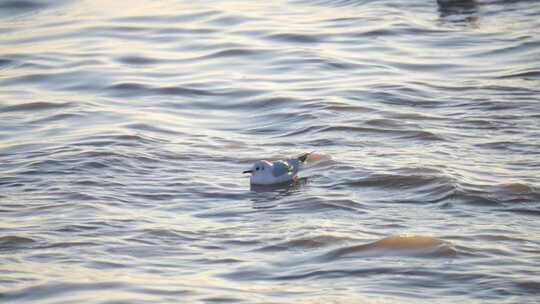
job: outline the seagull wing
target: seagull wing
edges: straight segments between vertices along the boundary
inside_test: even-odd
[[[289,174],[289,172],[293,171],[293,167],[287,162],[283,161],[277,161],[273,163],[273,167],[272,174],[274,177],[277,177],[281,176],[285,174]]]
[[[313,153],[314,152],[307,152],[309,153],[304,153],[300,154],[297,158],[300,162],[305,162],[309,156],[309,155]]]

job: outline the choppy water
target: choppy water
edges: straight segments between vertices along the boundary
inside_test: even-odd
[[[540,285],[540,1],[397,1],[393,0],[159,1],[12,0],[0,2],[0,301],[18,303],[238,303],[453,303],[460,302],[533,303],[539,300]],[[282,188],[250,189],[247,176],[241,175],[256,159],[288,157],[305,151],[316,151],[298,183]]]

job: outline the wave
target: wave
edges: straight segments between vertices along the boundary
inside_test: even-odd
[[[25,248],[31,244],[33,244],[37,242],[33,239],[25,237],[15,236],[3,236],[1,237],[0,238],[0,251],[8,251],[17,249],[21,248]]]
[[[539,80],[540,78],[540,70],[531,70],[529,69],[525,71],[518,71],[500,76],[496,77],[497,78],[501,79],[516,78],[528,80]]]
[[[0,294],[0,299],[8,301],[19,302],[42,301],[45,299],[65,297],[68,295],[76,293],[95,292],[107,290],[116,291],[127,286],[129,284],[109,281],[110,282],[84,283],[62,282],[49,282],[41,283],[30,286],[27,286],[12,290],[12,291]]]
[[[355,241],[355,239],[348,237],[343,237],[331,235],[316,235],[318,236],[299,238],[274,244],[257,249],[257,251],[276,251],[299,250],[313,250],[321,248],[331,246],[335,246],[347,242]]]
[[[158,63],[161,61],[158,59],[148,57],[138,56],[123,56],[118,58],[118,62],[125,64],[140,65],[149,65]]]
[[[202,59],[219,58],[226,57],[242,57],[256,55],[261,55],[263,51],[262,50],[240,49],[228,49],[226,50],[222,50],[203,57],[198,59]]]
[[[5,112],[29,111],[37,111],[46,110],[61,109],[70,107],[75,104],[71,102],[63,102],[65,103],[60,102],[56,103],[49,102],[45,102],[32,102],[24,103],[13,105],[8,106],[0,107],[0,111]]]
[[[310,0],[295,0],[294,3],[304,5],[315,5],[319,6],[338,7],[336,8],[343,7],[355,7],[363,5],[372,2],[371,0],[314,0],[316,1]]]
[[[394,235],[366,244],[342,247],[325,254],[326,259],[333,260],[341,258],[353,256],[357,257],[360,256],[364,257],[369,256],[403,256],[426,257],[455,257],[458,253],[456,249],[449,243],[433,237],[413,235]]]
[[[406,272],[410,274],[433,276],[428,270],[412,269],[406,262],[421,259],[455,259],[471,255],[471,249],[463,246],[455,246],[450,242],[428,236],[399,234],[386,237],[372,242],[356,245],[360,240],[344,236],[322,235],[307,237],[302,237],[258,248],[255,252],[270,253],[278,255],[282,252],[286,252],[286,259],[272,264],[272,268],[256,267],[240,267],[222,276],[238,280],[299,280],[313,278],[330,278],[385,275]],[[389,257],[393,260],[397,257],[404,268],[391,263],[386,266],[382,266]],[[291,256],[290,251],[297,251],[302,254]],[[355,267],[348,261],[354,261]]]
[[[321,35],[309,35],[305,34],[287,33],[282,33],[280,34],[274,34],[267,37],[267,39],[277,41],[281,41],[289,43],[306,43],[304,44],[313,43],[318,43],[322,41],[322,39]]]
[[[361,127],[353,126],[335,125],[333,126],[329,126],[323,127],[316,132],[320,133],[339,132],[350,133],[374,134],[387,135],[392,135],[400,139],[413,139],[431,141],[444,141],[445,139],[440,135],[438,135],[429,131],[421,130],[393,129],[383,128]]]
[[[160,87],[154,88],[144,84],[134,83],[122,83],[118,84],[112,85],[105,89],[108,90],[114,95],[119,96],[132,96],[155,95],[166,95],[189,96],[203,96],[216,95],[216,93],[208,90],[204,90],[184,87],[178,86],[164,87]]]
[[[0,58],[0,67],[6,67],[10,65],[14,64],[15,60],[3,58]]]
[[[540,214],[538,177],[538,79],[536,21],[540,6],[534,2],[478,1],[476,12],[461,12],[459,4],[443,7],[435,1],[309,0],[252,3],[239,10],[226,1],[136,1],[123,11],[120,4],[93,7],[89,1],[59,0],[71,4],[51,9],[55,0],[0,1],[0,6],[18,5],[11,18],[1,11],[0,101],[0,211],[6,222],[0,236],[0,252],[13,257],[0,299],[15,302],[99,301],[88,296],[98,289],[119,297],[107,300],[132,302],[142,298],[154,303],[186,294],[191,302],[221,302],[252,297],[254,302],[291,302],[307,295],[320,302],[338,302],[332,295],[349,300],[351,294],[391,295],[389,302],[414,302],[420,295],[443,301],[462,299],[504,301],[509,294],[535,297],[534,257],[538,255],[535,221]],[[241,171],[260,158],[278,158],[315,150],[296,182],[284,187],[252,187]],[[99,281],[87,285],[88,274]],[[176,286],[166,278],[178,278]],[[246,281],[254,287],[246,293]],[[324,292],[329,298],[316,299]]]

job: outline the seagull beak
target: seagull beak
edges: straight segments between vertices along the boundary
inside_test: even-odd
[[[242,172],[244,174],[248,173],[252,173],[254,171],[250,170],[247,170]]]

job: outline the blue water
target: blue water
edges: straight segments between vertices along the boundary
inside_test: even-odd
[[[8,303],[315,303],[538,303],[540,262],[540,87],[540,1],[400,1],[390,0],[162,1],[10,0],[0,2],[0,301]],[[273,188],[253,188],[243,172],[259,159],[276,160],[315,150],[297,183]]]

